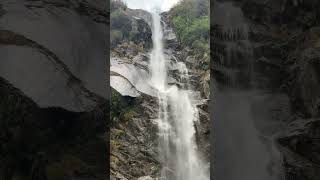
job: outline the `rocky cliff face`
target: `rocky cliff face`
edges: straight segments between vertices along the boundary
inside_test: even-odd
[[[229,86],[245,89],[252,88],[270,92],[274,103],[266,103],[263,108],[270,117],[265,123],[270,124],[276,122],[282,124],[279,131],[275,131],[280,150],[283,156],[286,179],[294,180],[299,179],[312,180],[319,179],[319,169],[317,159],[319,155],[319,132],[318,128],[319,120],[319,68],[319,1],[302,1],[286,0],[276,1],[272,0],[260,1],[241,0],[237,1],[226,1],[220,0],[215,2],[213,11],[216,16],[213,19],[212,35],[214,39],[211,45],[215,49],[212,53],[213,61],[211,68],[219,89]],[[219,19],[222,12],[218,12],[224,7],[226,11],[232,13],[238,11],[243,15],[232,20]],[[257,122],[260,132],[273,131],[270,127],[261,128],[261,122]],[[230,83],[232,81],[239,84]]]
[[[108,107],[106,82],[107,66],[107,52],[106,48],[107,42],[108,15],[106,9],[106,4],[102,1],[78,1],[42,0],[6,0],[0,2],[0,54],[1,58],[0,67],[0,120],[1,126],[0,141],[0,179],[8,180],[13,179],[27,179],[38,180],[49,179],[53,180],[70,179],[104,179],[108,159],[106,154],[107,150],[106,124],[105,119]]]
[[[137,36],[140,42],[129,41],[125,39],[118,44],[111,51],[111,86],[113,90],[111,104],[111,115],[112,119],[111,134],[111,179],[131,180],[156,178],[160,176],[161,165],[159,161],[157,137],[158,126],[154,120],[158,118],[158,100],[154,89],[147,83],[150,77],[148,68],[150,57],[151,47],[147,46],[140,46],[137,44],[152,44],[152,25],[151,14],[142,10],[138,10],[126,9],[125,14],[131,17],[133,27],[139,20],[145,31],[139,31],[144,36]],[[165,54],[169,71],[169,84],[173,85],[182,86],[181,80],[179,75],[179,62],[186,63],[190,71],[190,78],[192,89],[199,91],[194,93],[199,100],[200,119],[200,123],[195,125],[197,128],[197,140],[204,157],[208,158],[210,153],[209,136],[210,132],[209,127],[208,104],[209,90],[209,69],[201,70],[201,63],[188,54],[189,50],[181,47],[175,35],[174,31],[170,26],[170,16],[166,13],[162,13],[165,47]]]
[[[123,12],[130,20],[130,25],[129,29],[136,31],[134,38],[129,40],[126,36],[111,49],[110,65],[110,82],[112,90],[111,99],[111,119],[112,123],[111,128],[111,143],[111,173],[110,178],[116,180],[137,179],[144,176],[150,176],[155,177],[159,176],[160,165],[157,156],[157,147],[156,138],[157,125],[151,120],[157,118],[156,112],[158,107],[153,89],[147,85],[149,69],[148,71],[148,64],[150,56],[149,53],[152,47],[152,41],[151,20],[146,21],[145,17],[151,17],[148,12],[141,10],[135,10],[127,9]],[[114,11],[117,12],[119,8]]]

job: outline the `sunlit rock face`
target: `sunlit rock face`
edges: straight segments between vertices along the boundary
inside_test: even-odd
[[[111,58],[111,65],[110,69],[111,73],[111,87],[115,89],[121,94],[125,96],[126,95],[133,96],[131,97],[136,97],[140,95],[140,93],[143,93],[151,96],[155,96],[154,90],[152,88],[147,82],[149,77],[147,66],[142,65],[144,64],[139,64],[139,62],[130,61],[129,59]],[[122,83],[114,81],[118,79],[122,79]],[[129,86],[131,86],[131,88],[125,88]]]
[[[0,75],[11,82],[16,87],[20,89],[30,97],[42,107],[57,106],[76,111],[83,111],[93,107],[99,100],[107,97],[106,86],[107,62],[106,57],[107,51],[105,50],[107,33],[106,31],[108,19],[102,7],[98,7],[95,3],[74,1],[74,3],[59,1],[22,1],[5,1],[1,3],[1,8],[4,12],[0,19],[1,32],[0,33],[2,47],[0,53],[2,58],[0,70]],[[95,96],[95,100],[89,96]]]
[[[111,48],[110,65],[110,73],[111,79],[110,83],[111,87],[118,91],[121,95],[126,96],[137,97],[142,94],[146,94],[150,96],[155,96],[154,91],[148,83],[149,74],[148,65],[150,57],[149,52],[152,47],[152,36],[151,27],[152,23],[151,16],[148,12],[138,9],[136,10],[127,8],[124,14],[128,18],[129,24],[124,31],[130,31],[133,36],[131,40],[128,40],[129,37],[123,37],[122,41],[118,42],[115,46]],[[121,80],[118,82],[114,81],[116,80]]]

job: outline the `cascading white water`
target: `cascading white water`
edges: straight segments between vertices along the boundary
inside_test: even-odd
[[[197,146],[195,140],[195,131],[194,124],[198,119],[198,111],[196,105],[190,95],[193,92],[188,89],[188,71],[184,63],[180,61],[177,65],[180,73],[180,83],[185,83],[184,89],[179,89],[176,85],[169,86],[167,83],[167,74],[166,59],[164,55],[163,44],[163,35],[160,15],[156,12],[152,13],[153,19],[153,50],[151,54],[150,67],[151,76],[150,83],[158,92],[159,108],[158,122],[159,132],[159,151],[162,168],[161,173],[161,179],[170,180],[209,180],[209,175],[208,168],[199,157]]]
[[[152,35],[153,41],[153,48],[151,56],[150,69],[152,74],[151,75],[151,82],[154,87],[160,91],[164,91],[166,87],[166,80],[167,74],[166,70],[165,59],[163,51],[163,43],[162,45],[163,34],[161,24],[161,20],[159,15],[155,13],[152,14],[153,20],[153,31]]]

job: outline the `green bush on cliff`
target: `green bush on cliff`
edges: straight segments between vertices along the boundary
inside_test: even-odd
[[[112,12],[111,15],[111,29],[114,30],[118,30],[122,32],[123,36],[124,36],[128,37],[130,33],[132,28],[131,23],[132,23],[130,19],[123,11],[119,10],[118,11]]]
[[[191,21],[188,20],[184,17],[178,16],[173,18],[173,24],[174,26],[177,30],[178,35],[182,43],[187,46],[192,47],[192,43],[197,40],[203,42],[207,42],[209,38],[209,18],[206,16],[195,18]]]
[[[114,46],[120,42],[121,42],[122,38],[123,40],[123,35],[121,31],[117,30],[111,30],[111,35],[110,33],[111,39],[111,45]]]
[[[111,89],[111,99],[110,112],[112,123],[119,123],[116,121],[120,121],[127,122],[138,116],[138,115],[142,113],[142,110],[140,104],[141,103],[139,99],[126,96],[122,96],[122,95],[112,88]]]
[[[210,4],[209,0],[181,0],[178,4],[171,9],[170,12],[173,16],[182,16],[187,18],[188,19],[196,18],[198,17],[205,16],[209,16],[210,8]]]
[[[125,12],[127,8],[125,4],[121,1],[117,0],[113,0],[112,2],[111,0],[111,7],[110,22],[111,32],[110,36],[111,46],[114,47],[120,42],[129,37],[132,30],[132,22],[130,18],[125,13]]]
[[[193,51],[197,54],[201,54],[205,59],[209,54],[210,48],[208,43],[205,42],[200,40],[196,40],[192,43],[192,47],[196,50]]]
[[[134,108],[132,109],[131,109],[123,114],[123,120],[126,122],[131,120],[139,115],[135,110]]]
[[[209,13],[209,0],[183,0],[170,11],[172,18],[172,24],[174,29],[177,34],[180,41],[182,45],[187,46],[195,50],[195,52],[203,56],[209,52],[209,34],[210,30]]]
[[[151,48],[152,44],[152,36],[151,29],[145,20],[139,19],[134,18],[131,12],[127,8],[125,4],[120,0],[112,0],[111,3],[110,25],[111,33],[110,37],[111,45],[111,50],[117,46],[126,42],[128,43],[132,42],[144,48]]]

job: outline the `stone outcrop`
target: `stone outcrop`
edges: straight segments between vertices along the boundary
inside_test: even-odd
[[[152,47],[151,18],[150,14],[142,10],[125,9],[124,14],[131,19],[132,30],[135,34],[134,38],[128,39],[125,38],[117,44],[111,49],[110,64],[110,84],[112,89],[111,100],[111,124],[110,139],[111,151],[110,156],[111,170],[110,178],[113,180],[133,180],[150,178],[159,176],[160,168],[159,160],[157,154],[157,126],[155,122],[158,107],[157,102],[156,94],[152,87],[148,84],[149,72],[148,67],[150,56],[149,54]]]

